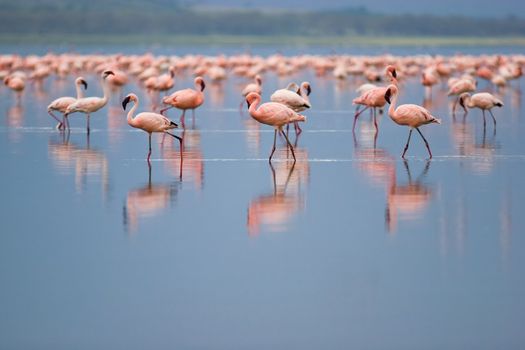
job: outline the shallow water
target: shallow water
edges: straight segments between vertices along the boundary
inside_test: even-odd
[[[305,73],[280,80],[272,74],[265,76],[263,100],[290,80],[312,82],[311,108],[301,136],[291,133],[298,160],[294,166],[281,138],[272,167],[266,161],[273,141],[273,129],[259,125],[238,109],[243,79],[231,78],[220,85],[207,84],[205,105],[185,118],[184,147],[182,170],[178,142],[154,136],[151,169],[146,162],[147,135],[128,126],[118,96],[113,96],[109,105],[92,116],[90,137],[85,133],[85,116],[71,116],[71,134],[60,133],[46,112],[47,103],[56,97],[74,94],[72,77],[64,81],[48,79],[42,89],[29,85],[18,107],[10,90],[0,86],[0,156],[2,160],[0,260],[0,347],[7,349],[132,349],[155,348],[200,349],[340,349],[345,348],[388,349],[495,349],[519,349],[524,346],[525,296],[525,216],[521,216],[525,199],[525,158],[523,90],[516,84],[500,93],[506,107],[494,111],[498,122],[496,134],[490,116],[484,133],[480,110],[452,117],[445,90],[435,89],[432,101],[425,101],[417,79],[406,81],[399,102],[425,104],[444,124],[421,127],[435,155],[430,162],[421,139],[415,134],[405,163],[399,158],[409,130],[396,125],[385,115],[381,116],[376,147],[369,115],[364,113],[352,135],[354,84],[337,82]],[[142,100],[141,109],[149,109],[146,95],[132,82],[122,93],[136,92]],[[102,93],[96,76],[87,76],[89,96]],[[177,77],[176,88],[191,86],[191,77]],[[178,111],[169,110],[169,117],[178,122]]]

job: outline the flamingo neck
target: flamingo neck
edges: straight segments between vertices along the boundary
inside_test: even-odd
[[[139,104],[138,100],[134,101],[133,102],[133,106],[130,110],[127,115],[127,121],[129,125],[134,127],[135,125],[134,115],[136,110],[137,109]]]
[[[104,104],[108,102],[110,92],[109,89],[109,85],[105,79],[103,79],[102,82],[103,94],[103,98]]]
[[[394,93],[392,97],[390,106],[388,111],[391,118],[393,118],[395,114],[395,110],[397,106],[398,92]]]
[[[474,106],[471,100],[471,96],[470,95],[466,95],[463,101],[463,102],[467,107],[471,108],[475,107]]]
[[[260,98],[256,98],[250,105],[249,110],[250,115],[254,116],[254,117],[258,116],[258,107],[260,102]]]
[[[83,98],[84,96],[84,94],[80,83],[76,84],[76,98],[79,99]]]

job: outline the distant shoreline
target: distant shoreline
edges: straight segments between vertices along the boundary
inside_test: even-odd
[[[254,46],[267,45],[285,45],[300,46],[305,45],[328,46],[411,46],[436,47],[445,46],[470,47],[474,46],[481,47],[508,46],[525,47],[525,37],[462,37],[458,36],[444,37],[402,36],[334,36],[330,37],[314,36],[269,36],[216,35],[149,35],[143,36],[129,35],[74,35],[70,36],[58,35],[20,35],[0,34],[0,45],[58,44],[69,45],[88,45],[92,44],[105,45],[123,44],[127,45],[138,44],[165,45],[169,44],[176,45],[250,45]]]

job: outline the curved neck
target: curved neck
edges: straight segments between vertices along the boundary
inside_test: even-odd
[[[305,101],[309,102],[309,97],[307,91],[306,92],[307,88],[305,86],[301,85],[300,90],[300,95]]]
[[[79,84],[76,84],[76,93],[77,99],[80,99],[84,97],[84,94],[82,88],[81,83],[77,83]]]
[[[253,116],[259,115],[257,110],[260,102],[260,98],[256,98],[251,104],[249,108],[249,113]]]
[[[135,121],[133,117],[137,108],[138,108],[139,103],[137,99],[136,101],[133,101],[133,106],[130,110],[127,115],[127,121],[130,126],[135,126]]]
[[[109,99],[109,95],[110,93],[108,84],[106,80],[104,79],[102,79],[102,84],[103,94],[104,94],[102,99],[107,103],[108,99]]]
[[[471,100],[471,96],[469,95],[468,95],[464,97],[463,102],[467,107],[472,108],[474,107]]]
[[[391,118],[393,118],[397,104],[398,94],[398,92],[394,93],[391,99],[391,103],[388,111]]]

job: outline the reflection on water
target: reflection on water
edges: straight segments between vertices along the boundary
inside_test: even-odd
[[[188,131],[184,130],[181,135],[184,141],[183,153],[180,152],[178,140],[171,137],[166,137],[161,145],[160,152],[162,158],[166,159],[164,165],[172,176],[176,176],[185,182],[192,182],[197,190],[202,190],[204,183],[204,167],[203,156],[201,148],[200,134],[197,128]]]
[[[70,132],[61,132],[59,136],[51,137],[48,146],[48,154],[59,174],[68,175],[73,171],[75,174],[75,185],[77,193],[84,193],[88,178],[100,178],[103,193],[106,197],[109,187],[109,170],[108,161],[104,153],[90,148],[89,139],[89,134],[86,135],[86,145],[81,147],[70,141]]]
[[[296,147],[295,152],[297,158],[297,162],[288,161],[269,163],[273,185],[273,192],[269,194],[265,194],[258,196],[251,201],[248,207],[247,224],[248,234],[251,236],[257,236],[262,226],[270,232],[281,232],[286,231],[294,215],[303,210],[306,202],[304,191],[309,179],[309,165],[306,151]]]
[[[20,142],[22,135],[16,128],[22,127],[24,122],[24,106],[20,104],[16,104],[8,108],[6,115],[6,124],[10,127],[9,132],[9,140],[14,143]]]
[[[163,211],[171,206],[175,202],[179,188],[180,182],[173,182],[164,184],[152,183],[152,166],[148,162],[148,180],[147,184],[138,188],[129,190],[127,194],[126,201],[123,210],[123,222],[125,230],[132,233],[137,231],[139,227],[139,222],[160,215]]]
[[[432,191],[429,186],[422,182],[427,174],[430,167],[430,161],[427,161],[423,170],[419,176],[413,181],[408,161],[404,160],[403,164],[408,179],[408,183],[400,183],[394,175],[387,192],[387,199],[385,215],[385,221],[388,232],[393,233],[397,231],[398,220],[405,221],[413,221],[422,218],[425,210],[431,199],[432,195]]]

